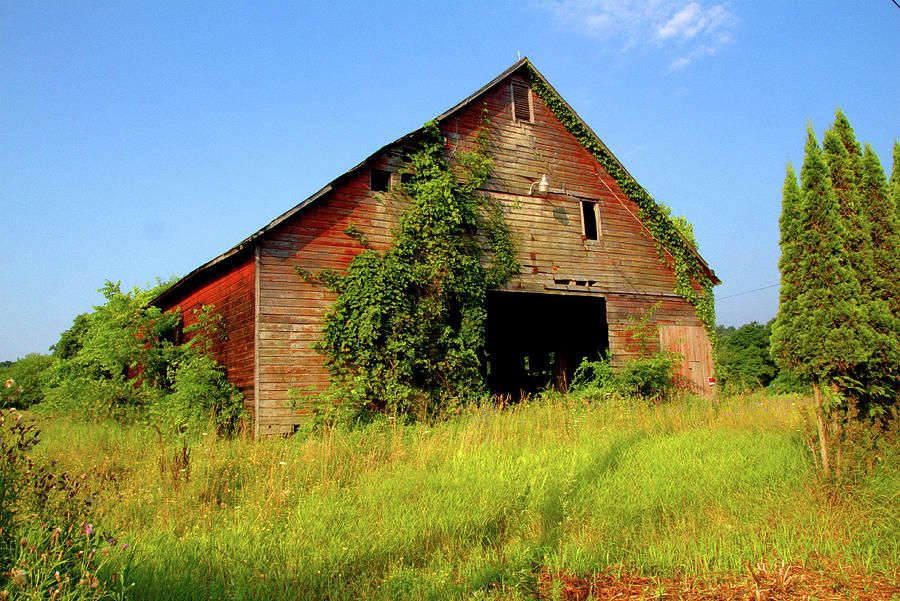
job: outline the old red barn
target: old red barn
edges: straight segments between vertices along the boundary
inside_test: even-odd
[[[512,281],[488,295],[488,384],[494,392],[532,391],[552,378],[565,381],[582,357],[609,350],[616,366],[637,352],[625,328],[657,303],[653,318],[658,326],[654,344],[679,351],[685,358],[681,373],[695,390],[707,392],[714,371],[709,340],[697,309],[718,279],[694,250],[670,228],[653,229],[651,200],[591,130],[578,117],[527,59],[521,59],[491,82],[437,118],[450,152],[468,146],[485,110],[489,119],[493,173],[482,192],[502,203],[523,270]],[[352,221],[375,249],[388,248],[403,199],[391,189],[398,184],[404,155],[415,147],[417,132],[412,132],[378,151],[223,254],[191,272],[153,302],[162,309],[181,307],[188,322],[193,308],[210,303],[223,316],[227,337],[215,350],[231,381],[243,391],[247,408],[253,413],[256,436],[290,434],[303,415],[290,401],[290,389],[321,390],[329,381],[323,359],[312,347],[333,296],[320,285],[304,281],[294,270],[344,269],[362,247],[343,231]],[[684,257],[695,267],[676,294],[675,256]],[[684,300],[686,287],[694,294],[693,304]]]

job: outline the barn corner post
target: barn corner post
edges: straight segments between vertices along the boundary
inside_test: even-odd
[[[254,361],[253,384],[254,394],[252,424],[253,438],[258,439],[260,435],[259,418],[260,380],[259,376],[260,370],[260,252],[260,243],[254,244],[254,293],[253,297],[254,305],[254,320],[253,351]]]

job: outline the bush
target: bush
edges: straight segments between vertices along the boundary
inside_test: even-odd
[[[572,392],[592,397],[607,392],[618,392],[618,384],[616,375],[612,369],[608,355],[606,358],[594,361],[584,358],[574,373],[570,388]]]
[[[646,357],[629,360],[618,374],[613,370],[609,357],[595,361],[584,359],[575,372],[571,387],[572,392],[591,397],[606,393],[611,393],[624,396],[633,395],[655,400],[667,400],[677,391],[677,384],[674,375],[681,358],[676,354],[668,352],[658,352]]]
[[[29,354],[8,366],[0,368],[0,409],[10,407],[21,408],[27,408],[42,401],[43,397],[41,377],[43,372],[52,364],[53,360],[50,356],[38,354]]]
[[[210,305],[195,312],[196,323],[184,330],[185,343],[181,341],[181,316],[179,312],[165,312],[146,304],[167,286],[164,282],[146,290],[136,289],[123,294],[118,284],[108,283],[101,290],[107,302],[92,313],[78,317],[70,330],[64,333],[55,348],[61,353],[46,373],[45,406],[82,419],[114,418],[124,421],[149,419],[170,431],[201,430],[211,423],[219,433],[230,433],[239,420],[243,398],[240,392],[226,379],[224,370],[212,357],[214,342],[225,337],[221,318]]]
[[[648,399],[659,400],[667,400],[675,393],[678,387],[674,375],[681,358],[678,354],[670,352],[658,352],[650,356],[628,361],[617,377],[619,384],[620,391],[625,394],[634,394]]]

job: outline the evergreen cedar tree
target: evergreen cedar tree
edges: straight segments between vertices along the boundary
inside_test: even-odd
[[[897,221],[900,225],[900,142],[895,140],[893,148],[893,166],[890,184],[896,209]]]
[[[773,358],[781,369],[787,369],[800,364],[803,357],[799,345],[791,344],[792,338],[800,328],[797,322],[799,315],[798,303],[800,294],[799,269],[801,254],[798,228],[800,220],[799,215],[801,200],[801,193],[793,166],[789,162],[783,189],[782,213],[780,217],[780,237],[781,256],[779,260],[779,268],[781,275],[781,282],[779,296],[779,308],[776,320],[772,327],[771,342],[771,352]]]
[[[898,183],[893,181],[894,199],[878,159],[868,145],[863,152],[845,116],[838,109],[833,127],[825,133],[822,149],[809,127],[800,187],[789,164],[783,190],[783,206],[780,222],[782,255],[778,264],[782,275],[779,310],[772,331],[771,353],[777,364],[813,386],[818,400],[821,384],[858,401],[864,410],[896,401],[900,360],[900,315],[897,308],[900,288],[900,230],[898,218]],[[894,144],[895,177],[900,149]],[[827,413],[828,402],[820,408]]]

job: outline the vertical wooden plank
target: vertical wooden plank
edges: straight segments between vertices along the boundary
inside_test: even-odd
[[[679,372],[689,386],[691,391],[706,396],[714,395],[714,390],[709,384],[709,379],[713,374],[712,350],[711,344],[704,328],[700,326],[690,326],[664,325],[660,328],[660,349],[682,354],[683,359]]]
[[[260,371],[260,262],[261,243],[257,242],[254,249],[254,408],[253,423],[254,439],[259,438],[259,423],[260,381],[259,377]]]

